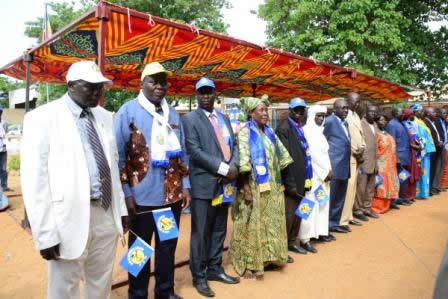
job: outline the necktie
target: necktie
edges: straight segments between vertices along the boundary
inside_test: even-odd
[[[210,120],[215,132],[217,138],[221,148],[225,161],[229,161],[231,156],[229,147],[226,143],[224,139],[223,134],[221,128],[219,128],[216,118],[216,115],[212,114],[210,114]]]
[[[101,187],[102,195],[102,199],[101,204],[105,211],[108,209],[111,203],[112,196],[110,167],[109,166],[102,146],[97,132],[93,124],[92,118],[88,110],[84,109],[80,116],[80,121],[84,122],[84,127],[86,128],[90,145],[93,152],[94,156],[100,176]]]
[[[345,129],[344,131],[347,137],[348,138],[349,138],[349,134],[348,127],[349,129],[348,123],[345,119],[343,122],[343,124],[345,128]]]

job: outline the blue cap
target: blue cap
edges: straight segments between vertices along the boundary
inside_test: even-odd
[[[196,91],[197,90],[203,87],[210,87],[215,88],[215,85],[213,81],[205,77],[202,77],[196,84],[195,89],[196,87]]]
[[[300,98],[296,97],[298,98],[294,98],[290,101],[289,106],[290,109],[293,109],[297,107],[302,107],[306,108],[307,106],[304,100]]]

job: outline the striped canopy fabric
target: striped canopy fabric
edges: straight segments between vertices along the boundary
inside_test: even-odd
[[[104,48],[104,74],[114,82],[112,88],[131,90],[139,90],[141,72],[145,64],[157,61],[173,72],[170,82],[169,95],[182,96],[191,96],[195,94],[194,82],[204,75],[215,81],[219,94],[229,97],[236,97],[268,94],[271,101],[286,101],[294,97],[300,97],[308,101],[318,101],[343,96],[349,92],[356,91],[365,99],[377,101],[406,99],[410,97],[405,87],[398,84],[360,73],[355,70],[324,63],[279,50],[263,47],[230,37],[178,23],[107,3],[102,1],[98,7],[71,24],[37,47],[29,51],[33,58],[30,71],[32,81],[59,83],[65,83],[65,75],[70,64],[80,60],[97,60],[100,52]],[[23,59],[19,58],[1,69],[0,73],[22,80],[26,78],[26,68]]]

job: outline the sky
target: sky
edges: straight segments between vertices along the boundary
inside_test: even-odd
[[[35,40],[25,37],[24,33],[26,21],[34,20],[38,17],[44,15],[44,6],[45,0],[0,0],[0,18],[2,26],[0,28],[0,36],[2,37],[4,46],[0,47],[0,67],[5,65],[22,54],[24,50],[36,44]],[[231,0],[232,8],[224,11],[225,22],[231,26],[228,30],[229,35],[241,39],[258,44],[263,45],[265,40],[265,23],[254,15],[250,14],[250,10],[257,10],[258,6],[264,0]]]

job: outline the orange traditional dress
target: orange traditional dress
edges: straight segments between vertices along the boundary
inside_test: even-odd
[[[379,131],[377,135],[377,154],[378,158],[377,162],[378,166],[378,173],[382,178],[382,184],[377,187],[375,196],[372,203],[372,210],[377,213],[384,213],[388,211],[393,200],[399,198],[399,182],[396,165],[397,161],[396,150],[396,145],[392,136],[385,131]]]
[[[445,163],[443,167],[443,174],[440,185],[440,188],[445,189],[447,189],[448,187],[448,151],[446,148],[443,152],[443,155],[445,155]]]

